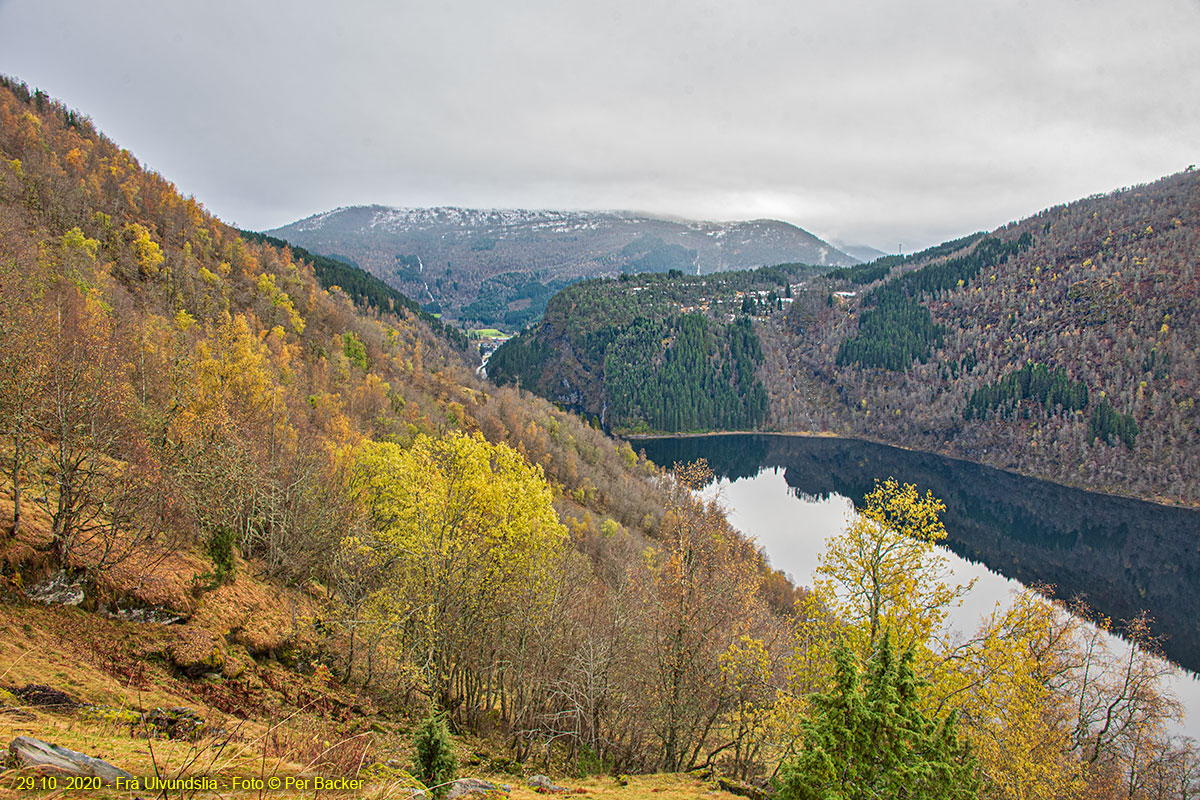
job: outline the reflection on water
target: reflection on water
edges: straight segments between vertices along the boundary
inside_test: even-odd
[[[1200,511],[1174,508],[1076,490],[953,459],[852,440],[763,435],[732,435],[635,441],[632,445],[660,465],[706,457],[716,475],[732,481],[756,476],[765,469],[782,470],[790,493],[813,501],[841,494],[859,504],[877,480],[891,476],[930,491],[946,503],[947,546],[955,553],[1027,585],[1045,584],[1061,599],[1083,597],[1092,608],[1120,623],[1146,611],[1168,657],[1192,671],[1200,671]],[[779,545],[766,547],[771,554]]]

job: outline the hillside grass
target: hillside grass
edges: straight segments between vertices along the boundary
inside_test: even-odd
[[[233,582],[208,589],[203,577],[211,565],[201,553],[181,550],[138,574],[133,566],[114,572],[100,589],[112,597],[171,610],[188,617],[182,625],[138,622],[108,616],[102,609],[43,604],[29,600],[23,590],[52,572],[49,560],[37,558],[49,540],[49,518],[32,504],[24,508],[22,534],[13,538],[5,521],[0,550],[0,747],[24,735],[103,759],[139,777],[213,777],[220,790],[168,792],[167,797],[317,796],[381,798],[408,797],[416,785],[407,772],[412,756],[409,733],[416,722],[402,706],[378,707],[372,697],[335,683],[324,672],[287,664],[287,646],[304,636],[291,625],[289,607],[303,621],[313,612],[315,591],[291,589],[261,578],[256,564],[239,558]],[[572,793],[624,800],[684,800],[728,794],[691,775],[565,777],[549,763],[514,764],[502,746],[478,737],[456,735],[460,777],[479,777],[512,787],[512,800],[534,800],[540,793],[522,782],[532,774],[546,773]],[[0,799],[30,796],[130,797],[128,788],[68,789],[61,776],[55,789],[43,787],[34,769],[0,771]],[[172,650],[187,645],[198,632],[220,639],[225,661],[221,671],[190,678],[173,663]],[[141,715],[152,710],[181,708],[192,710],[205,723],[196,739],[166,739],[148,730]],[[361,789],[338,791],[268,787],[272,776],[280,781],[346,777],[362,781]],[[69,694],[69,706],[34,705],[18,696],[31,684]],[[232,778],[263,778],[265,789],[230,789]],[[12,519],[12,495],[0,491],[0,519]]]
[[[106,619],[80,609],[29,603],[10,590],[0,602],[0,715],[0,742],[6,744],[19,736],[30,736],[105,760],[140,777],[159,775],[166,780],[206,775],[220,781],[220,792],[179,792],[184,797],[315,796],[319,793],[295,789],[234,791],[228,788],[232,777],[269,779],[350,777],[363,781],[361,791],[320,791],[320,797],[407,798],[415,785],[405,770],[412,759],[408,733],[414,720],[365,705],[355,708],[361,700],[268,660],[252,664],[245,679],[214,677],[192,680],[176,674],[160,659],[133,655],[156,647],[178,627]],[[625,800],[694,800],[701,797],[733,797],[687,775],[653,775],[622,778],[626,786],[610,775],[581,779],[552,775],[554,781],[578,794]],[[485,740],[456,736],[460,777],[479,777],[512,786],[512,800],[534,800],[540,793],[521,782],[532,773],[548,771],[532,763],[518,776],[489,769],[489,764],[506,763]],[[195,741],[150,737],[137,712],[181,706],[194,710],[207,724]],[[22,780],[37,774],[25,768],[0,772],[0,798],[42,796],[130,797],[129,792],[111,787],[85,790],[27,790]],[[66,692],[81,703],[75,709],[24,704],[11,690],[30,684],[43,685]]]

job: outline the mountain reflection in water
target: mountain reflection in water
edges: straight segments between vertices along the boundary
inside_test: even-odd
[[[889,477],[915,485],[944,501],[948,549],[1026,585],[1047,584],[1061,600],[1081,597],[1095,610],[1119,623],[1146,611],[1165,655],[1187,669],[1200,672],[1200,512],[1087,492],[954,459],[854,440],[773,435],[730,435],[639,440],[631,443],[660,466],[706,457],[717,478],[752,478],[765,469],[782,469],[790,491],[800,497],[823,498],[835,494],[850,498],[858,506],[877,480]]]

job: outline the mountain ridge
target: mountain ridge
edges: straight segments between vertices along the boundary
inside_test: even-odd
[[[309,789],[378,798],[436,791],[421,765],[423,718],[441,715],[472,779],[455,785],[528,800],[548,791],[594,794],[598,800],[760,797],[759,776],[811,770],[778,743],[819,730],[802,709],[840,701],[818,690],[835,665],[850,686],[876,618],[821,585],[802,592],[696,491],[714,476],[701,461],[669,475],[571,414],[514,389],[483,383],[470,365],[405,298],[352,271],[266,238],[242,234],[142,166],[77,113],[0,75],[0,728],[25,766],[10,771],[9,787],[52,789],[19,745],[127,771],[193,797],[308,796]],[[861,520],[829,543],[830,577],[902,597],[886,619],[909,620],[916,640],[898,657],[888,638],[870,661],[871,697],[898,697],[904,706],[870,712],[885,723],[883,738],[903,744],[922,731],[981,753],[977,768],[990,782],[984,798],[1050,762],[1046,786],[1078,786],[1089,797],[1135,796],[1110,776],[1151,776],[1136,796],[1162,796],[1167,786],[1192,789],[1194,744],[1162,734],[1178,716],[1161,665],[1142,651],[1110,651],[1094,631],[1027,591],[983,624],[973,650],[935,635],[952,591],[942,577],[931,536],[899,562],[841,557],[865,529],[876,550],[894,552],[906,532],[937,534],[939,501],[893,479],[876,485]],[[762,411],[764,368],[751,318],[778,318],[813,269],[799,264],[707,277],[685,276],[701,298],[681,295],[682,272],[577,283],[614,285],[672,312],[665,363],[705,397],[718,375],[736,380],[740,396],[712,394],[718,418]],[[927,734],[886,756],[922,775],[946,771]],[[956,703],[940,722],[917,707],[909,666],[915,647],[940,683],[921,688],[921,704]],[[628,405],[657,414],[650,384],[627,372]],[[720,329],[696,311],[716,304],[716,286],[743,314],[723,306]],[[613,330],[579,340],[598,349]],[[643,340],[629,335],[619,344],[632,355]]]
[[[343,257],[454,320],[517,330],[540,315],[550,294],[577,280],[631,273],[679,271],[697,275],[797,261],[827,267],[852,265],[859,261],[797,225],[770,219],[724,222],[673,219],[632,211],[584,211],[517,209],[478,209],[455,206],[407,207],[368,205],[335,208],[265,232],[320,254]]]
[[[393,206],[382,204],[337,206],[336,207],[268,230],[268,233],[293,227],[306,231],[322,229],[320,223],[346,212],[374,211],[377,215],[372,223],[373,227],[381,223],[378,212],[388,212],[389,221],[406,222],[426,222],[440,215],[468,225],[490,224],[515,225],[537,222],[548,225],[557,219],[564,222],[575,220],[598,222],[607,219],[625,221],[649,221],[678,225],[691,230],[717,231],[733,227],[761,224],[777,225],[792,229],[827,244],[834,256],[849,256],[845,251],[796,224],[769,217],[728,220],[693,219],[686,217],[627,209],[571,209],[504,207],[475,207],[451,205],[433,206]],[[873,248],[857,247],[877,252]],[[850,258],[857,263],[862,259]]]

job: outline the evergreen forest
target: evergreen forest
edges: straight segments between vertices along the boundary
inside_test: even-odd
[[[752,316],[782,311],[793,281],[814,271],[803,265],[783,265],[764,269],[686,277],[681,271],[582,281],[553,298],[541,322],[501,346],[488,361],[488,376],[498,384],[519,384],[592,419],[607,429],[635,431],[753,430],[764,424],[768,411],[767,391],[756,373],[764,359]]]

